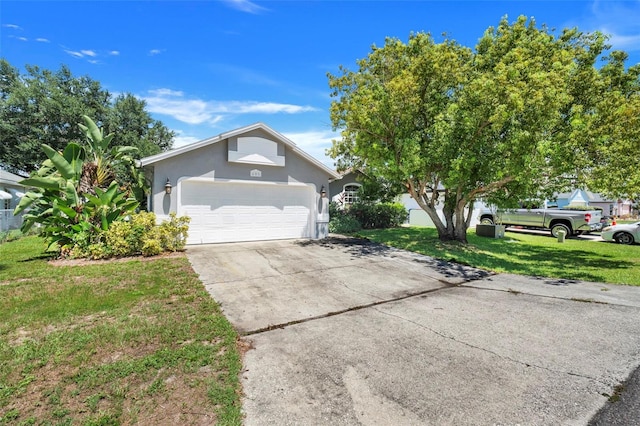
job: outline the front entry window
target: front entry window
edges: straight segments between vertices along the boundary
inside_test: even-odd
[[[359,200],[358,194],[359,188],[360,190],[360,185],[354,184],[344,185],[344,204],[347,205],[353,204]]]

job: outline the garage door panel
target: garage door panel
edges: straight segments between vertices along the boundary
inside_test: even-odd
[[[179,214],[191,216],[188,244],[298,238],[311,238],[314,191],[311,186],[278,184],[268,184],[192,181],[186,180],[181,182]]]

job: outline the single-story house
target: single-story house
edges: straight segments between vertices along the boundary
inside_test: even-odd
[[[561,208],[570,205],[579,205],[597,207],[601,208],[604,215],[623,216],[633,215],[633,202],[630,200],[604,197],[601,194],[582,189],[576,189],[571,192],[557,194],[556,198],[557,202],[548,202],[547,206]]]
[[[330,199],[342,207],[346,207],[358,201],[358,192],[362,185],[360,181],[362,174],[359,170],[349,169],[339,175],[339,177],[331,179],[329,185],[329,189]]]
[[[26,188],[18,183],[24,178],[8,172],[4,170],[0,169],[0,231],[5,231],[13,229],[18,229],[22,224],[22,214],[14,215],[13,211],[26,191]]]
[[[415,199],[410,194],[406,193],[399,196],[399,201],[405,208],[408,212],[408,221],[410,226],[419,226],[434,227],[435,225],[430,217],[419,205]],[[474,203],[474,207],[470,223],[470,227],[474,227],[478,224],[481,213],[491,208],[481,200],[476,200]],[[442,202],[437,205],[437,213],[441,220],[444,221],[443,204]],[[468,213],[465,209],[465,215]]]
[[[173,213],[191,218],[187,243],[194,244],[304,238],[317,238],[320,225],[328,218],[327,206],[328,200],[321,194],[328,192],[330,179],[339,177],[338,173],[303,151],[294,142],[262,123],[256,123],[169,151],[141,159],[140,164],[150,178],[151,188],[147,206],[161,221]]]

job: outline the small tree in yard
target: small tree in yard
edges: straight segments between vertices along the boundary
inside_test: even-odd
[[[605,48],[605,38],[601,33],[584,34],[574,30],[564,30],[557,38],[545,27],[537,28],[534,21],[521,17],[511,25],[503,18],[498,26],[487,30],[474,51],[449,39],[437,44],[429,34],[412,34],[406,44],[397,39],[387,39],[383,48],[374,47],[368,56],[358,62],[359,70],[351,71],[341,67],[341,75],[329,75],[329,84],[332,89],[331,117],[334,128],[341,130],[342,139],[335,141],[329,152],[341,168],[352,167],[403,185],[436,226],[440,239],[465,242],[474,203],[478,198],[502,206],[510,206],[525,198],[550,197],[556,191],[563,190],[577,178],[586,144],[592,143],[601,134],[602,126],[592,125],[590,139],[574,137],[584,122],[595,123],[598,112],[595,106],[602,91],[601,76],[593,64]],[[436,213],[441,205],[443,210],[444,221]]]

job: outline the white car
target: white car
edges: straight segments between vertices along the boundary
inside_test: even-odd
[[[606,241],[614,241],[621,244],[632,244],[635,242],[640,243],[640,221],[635,223],[627,224],[620,224],[604,227],[601,233],[601,237]]]

